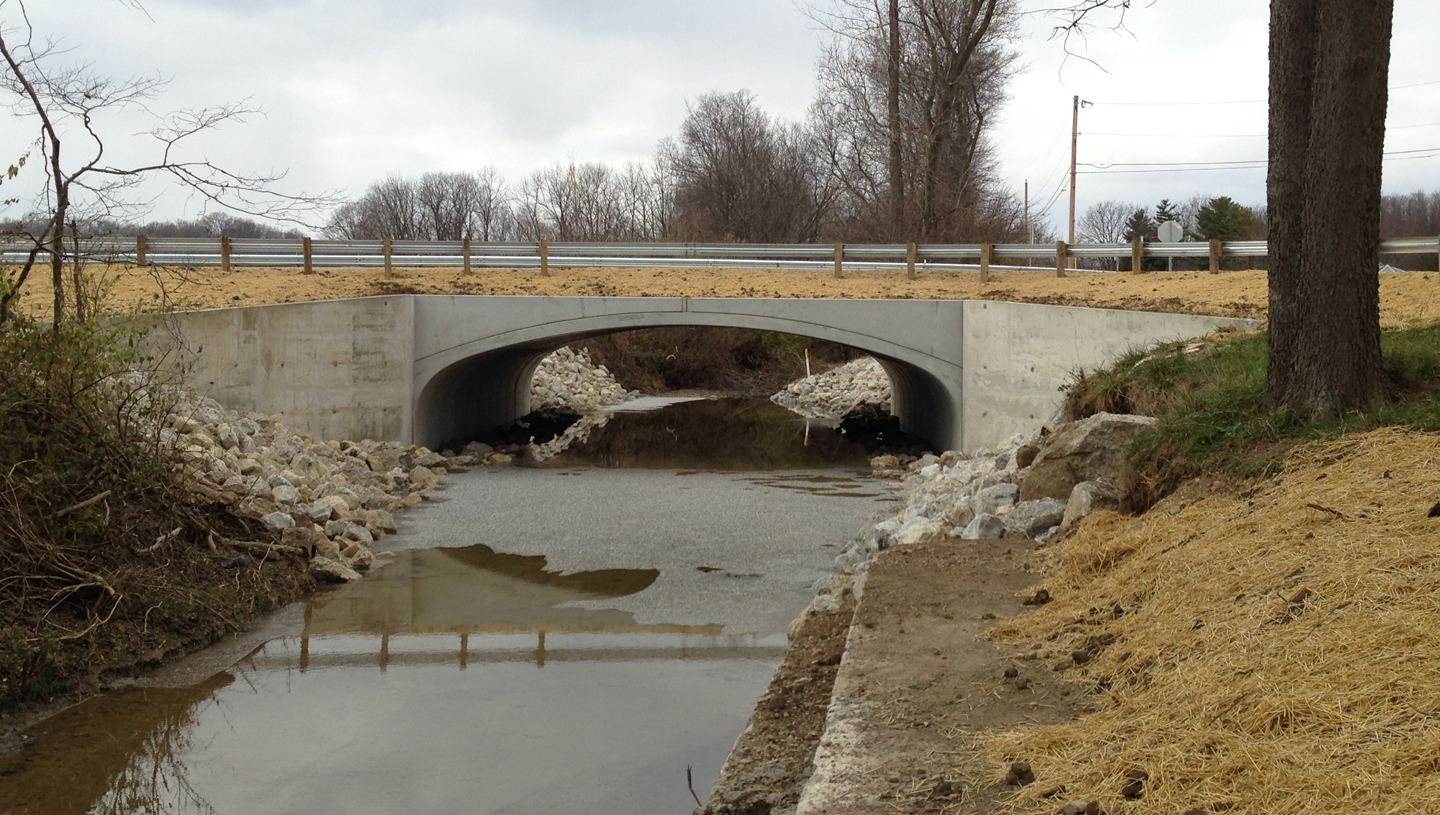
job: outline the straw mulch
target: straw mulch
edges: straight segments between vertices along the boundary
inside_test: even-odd
[[[1390,428],[1301,448],[1280,475],[1238,494],[1206,497],[1186,507],[1178,495],[1139,519],[1106,512],[1089,518],[1077,535],[1057,548],[1047,583],[1055,601],[989,632],[990,639],[1017,644],[1040,642],[1043,661],[1028,663],[1046,671],[1078,650],[1093,656],[1071,674],[1094,691],[1099,710],[1070,724],[994,734],[987,744],[993,759],[1030,761],[1038,780],[1009,801],[1009,811],[1054,813],[1068,799],[1098,800],[1107,812],[1144,813],[1409,813],[1440,812],[1440,518],[1427,517],[1440,498],[1440,437]],[[1148,772],[1141,799],[1127,802],[1120,792],[1134,769]],[[1065,792],[1044,800],[1039,793],[1064,784]]]

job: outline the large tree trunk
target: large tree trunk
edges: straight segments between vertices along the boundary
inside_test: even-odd
[[[905,204],[901,123],[900,114],[900,74],[901,66],[900,0],[890,0],[888,24],[889,28],[888,81],[887,97],[889,123],[889,182],[891,194],[891,224],[892,240],[902,240],[903,236]]]
[[[1268,181],[1270,245],[1269,271],[1270,309],[1268,394],[1272,407],[1287,406],[1314,416],[1328,416],[1369,405],[1385,396],[1379,321],[1379,223],[1393,0],[1271,0],[1270,164]]]

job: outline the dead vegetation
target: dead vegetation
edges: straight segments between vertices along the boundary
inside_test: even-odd
[[[1324,811],[1367,813],[1429,812],[1440,805],[1440,590],[1440,520],[1430,510],[1440,498],[1440,434],[1384,428],[1338,440],[1313,443],[1290,454],[1282,472],[1237,492],[1190,499],[1183,489],[1139,519],[1109,512],[1088,518],[1076,536],[1052,550],[1053,568],[1043,585],[1054,601],[986,634],[996,642],[1044,642],[1048,659],[1069,664],[1103,709],[1067,724],[997,733],[987,744],[991,759],[1029,761],[1039,782],[1009,800],[1007,812],[1053,813],[1059,804],[1036,793],[1064,786],[1064,800],[1099,801],[1106,812],[1155,813],[1251,812],[1278,815]],[[1140,770],[1147,778],[1126,792]]]
[[[244,628],[251,616],[294,598],[308,583],[301,561],[270,563],[229,541],[264,538],[266,533],[194,497],[166,452],[146,429],[165,415],[166,406],[135,367],[144,361],[132,352],[135,336],[124,329],[74,320],[59,331],[19,318],[0,331],[0,711],[95,687],[106,674],[131,671]]]

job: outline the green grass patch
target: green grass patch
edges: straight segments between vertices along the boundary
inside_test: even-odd
[[[1298,439],[1324,439],[1383,426],[1405,426],[1424,431],[1440,431],[1440,325],[1385,332],[1382,340],[1390,398],[1368,410],[1320,420],[1287,410],[1271,411],[1266,402],[1267,336],[1260,333],[1168,344],[1152,350],[1130,354],[1108,369],[1078,376],[1066,395],[1066,418],[1077,419],[1102,411],[1156,416],[1161,420],[1154,431],[1137,440],[1131,459],[1152,466],[1180,466],[1195,472],[1224,468],[1229,474],[1247,477],[1272,469],[1283,446],[1274,443]]]

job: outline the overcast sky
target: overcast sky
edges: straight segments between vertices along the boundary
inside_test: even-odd
[[[678,130],[687,102],[710,90],[750,89],[769,113],[802,119],[814,93],[814,65],[824,36],[794,0],[145,0],[143,14],[116,0],[31,0],[28,9],[38,32],[60,37],[72,54],[115,76],[162,74],[172,80],[153,107],[165,110],[249,99],[266,113],[205,137],[198,152],[230,168],[254,170],[288,169],[287,191],[339,190],[355,195],[380,176],[495,166],[511,180],[556,159],[623,161],[648,158],[657,140]],[[1082,112],[1081,162],[1093,164],[1264,159],[1265,104],[1266,86],[1266,3],[1261,0],[1158,0],[1129,14],[1126,33],[1103,30],[1072,46],[1099,64],[1071,57],[1048,35],[1053,22],[1040,15],[1027,16],[1017,47],[1025,67],[994,136],[1004,177],[1019,191],[1029,178],[1033,208],[1062,228],[1072,94],[1098,103]],[[1440,147],[1440,65],[1433,57],[1440,34],[1440,2],[1398,0],[1391,87],[1429,83],[1392,92],[1388,151]],[[1080,209],[1105,198],[1152,205],[1163,196],[1181,201],[1198,192],[1263,203],[1263,169],[1214,172],[1115,173],[1080,176]],[[1386,192],[1440,189],[1439,150],[1423,158],[1386,163]],[[201,202],[173,189],[155,199],[154,217],[194,216]],[[108,122],[118,160],[134,160],[138,119]],[[19,155],[32,136],[12,119],[0,126],[9,153]],[[1132,103],[1239,102],[1161,107]],[[0,13],[14,25],[13,0]],[[1025,0],[1029,9],[1054,3]]]

